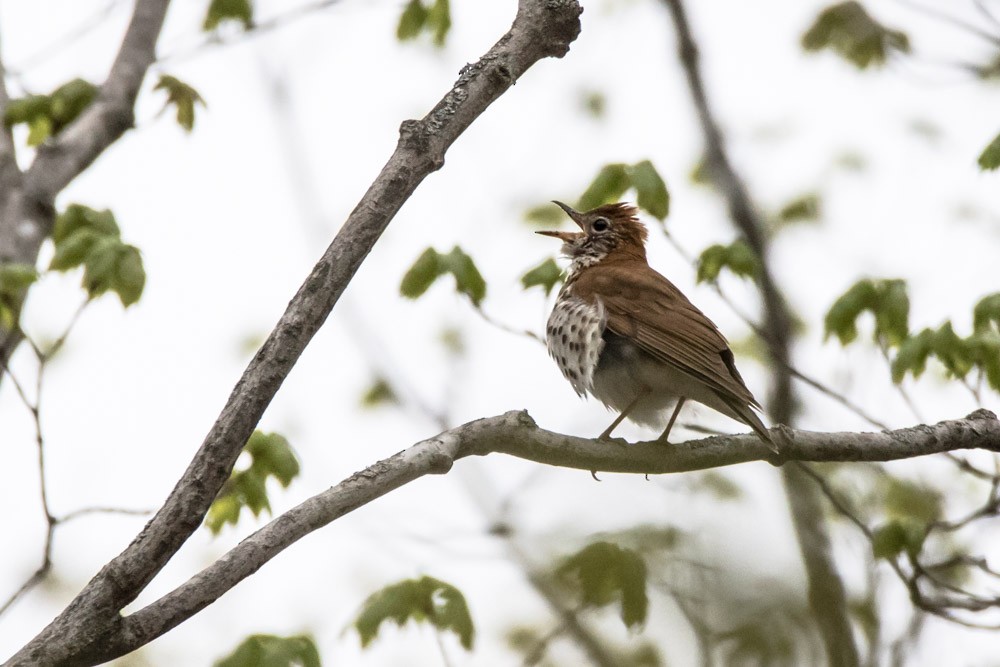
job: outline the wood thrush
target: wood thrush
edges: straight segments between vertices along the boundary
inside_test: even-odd
[[[562,252],[572,260],[565,283],[559,293],[547,324],[546,337],[547,349],[579,396],[588,392],[621,414],[599,437],[605,440],[624,418],[646,425],[660,424],[668,406],[677,403],[660,438],[665,442],[684,402],[693,399],[751,427],[773,449],[773,441],[754,409],[760,407],[735,366],[733,354],[719,329],[668,280],[648,265],[645,252],[646,228],[637,218],[637,209],[625,203],[609,204],[582,213],[555,201],[580,228],[579,232],[545,231],[537,233],[563,240]]]

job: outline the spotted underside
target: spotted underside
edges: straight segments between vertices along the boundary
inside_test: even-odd
[[[592,304],[564,292],[558,299],[547,322],[546,337],[547,350],[579,396],[593,391],[593,378],[604,344],[602,336],[606,325],[606,314],[599,300]]]

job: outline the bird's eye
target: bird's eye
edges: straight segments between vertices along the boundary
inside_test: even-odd
[[[596,232],[602,232],[608,230],[610,226],[610,222],[604,218],[599,218],[592,223],[592,229]]]

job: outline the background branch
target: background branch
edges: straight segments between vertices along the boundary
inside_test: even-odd
[[[676,29],[680,58],[705,140],[706,162],[711,177],[726,199],[731,219],[759,260],[759,269],[756,279],[763,303],[764,336],[771,358],[772,386],[767,406],[770,419],[777,424],[792,424],[795,411],[791,367],[792,318],[775,282],[768,261],[769,249],[763,223],[756,211],[743,181],[729,160],[722,135],[708,101],[698,62],[699,54],[681,0],[665,0]],[[802,471],[794,466],[785,466],[782,471],[793,522],[808,577],[810,605],[819,627],[830,666],[854,667],[861,664],[851,627],[845,591],[833,558],[832,549],[822,510],[820,493]]]

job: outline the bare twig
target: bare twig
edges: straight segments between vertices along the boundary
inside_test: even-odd
[[[958,17],[938,9],[919,2],[915,2],[911,0],[897,0],[897,2],[915,11],[958,28],[995,46],[1000,46],[1000,34],[988,32],[977,25],[968,22]]]

